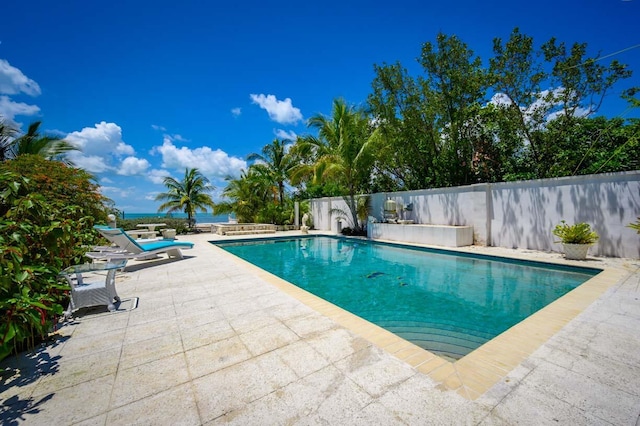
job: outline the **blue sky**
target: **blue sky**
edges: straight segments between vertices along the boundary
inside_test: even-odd
[[[640,0],[508,1],[466,1],[437,2],[415,1],[236,2],[182,1],[21,1],[9,0],[3,4],[0,31],[0,114],[25,128],[31,121],[42,120],[45,131],[60,135],[84,149],[72,159],[97,177],[104,193],[126,212],[155,212],[159,204],[152,199],[163,190],[162,176],[182,177],[185,167],[198,167],[217,188],[214,200],[225,186],[224,177],[246,167],[245,158],[276,138],[308,133],[305,120],[316,113],[330,114],[332,100],[340,96],[353,105],[363,104],[370,92],[374,64],[400,62],[415,74],[420,70],[415,60],[424,42],[434,41],[438,32],[460,37],[476,54],[488,61],[494,36],[506,39],[516,25],[539,45],[553,36],[568,43],[587,42],[590,55],[606,55],[640,44]],[[640,84],[640,49],[631,49],[611,57],[629,65],[636,74],[610,93],[599,113],[608,116],[638,117],[638,111],[629,112],[618,96],[624,88]]]

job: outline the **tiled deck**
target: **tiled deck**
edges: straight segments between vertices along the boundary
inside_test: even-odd
[[[205,424],[210,423],[275,424],[636,424],[640,411],[640,260],[594,259],[579,264],[607,268],[607,274],[567,299],[560,299],[523,328],[495,349],[487,345],[453,365],[270,275],[235,258],[206,242],[220,236],[204,234],[179,238],[197,243],[184,260],[131,262],[116,284],[122,299],[139,298],[138,308],[115,313],[84,313],[60,329],[57,341],[30,354],[4,360],[0,367],[9,368],[0,387],[1,424]],[[560,262],[559,254],[472,247],[465,250]]]

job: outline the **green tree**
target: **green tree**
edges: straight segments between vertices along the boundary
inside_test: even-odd
[[[77,148],[63,139],[47,135],[43,135],[39,131],[41,124],[40,120],[30,124],[26,133],[19,136],[10,142],[8,151],[9,157],[14,158],[19,156],[28,154],[37,155],[49,160],[61,160],[67,164],[72,165],[70,161],[64,157],[67,152],[77,150]]]
[[[180,182],[172,177],[165,177],[163,181],[164,185],[168,188],[167,192],[161,193],[156,196],[156,201],[165,201],[158,207],[158,212],[168,211],[169,213],[182,211],[187,214],[189,227],[193,226],[193,216],[198,211],[206,213],[208,208],[214,209],[215,205],[209,193],[216,189],[209,184],[209,180],[201,174],[197,168],[186,168],[184,177]]]
[[[11,149],[11,145],[16,136],[17,132],[14,126],[13,126],[5,120],[0,120],[0,162],[8,160],[12,157]]]
[[[82,170],[70,167],[60,162],[46,160],[40,156],[24,154],[14,159],[0,163],[0,256],[0,359],[13,350],[19,350],[35,343],[35,339],[47,335],[67,300],[63,291],[65,287],[58,284],[58,274],[64,268],[73,264],[84,262],[86,247],[97,243],[98,237],[92,227],[94,223],[106,221],[105,201],[91,175]]]
[[[346,202],[351,214],[351,219],[356,230],[362,230],[357,214],[356,194],[366,189],[370,180],[373,165],[372,142],[375,138],[370,119],[363,111],[349,106],[341,99],[336,99],[333,103],[332,115],[328,117],[321,114],[314,115],[308,121],[308,126],[318,130],[318,136],[308,136],[297,139],[295,151],[314,158],[311,164],[301,164],[292,171],[293,182],[311,175],[313,183],[325,180],[336,182],[343,188]]]
[[[255,172],[262,175],[267,179],[271,181],[275,187],[277,187],[279,203],[284,206],[285,200],[285,184],[293,167],[296,165],[294,157],[287,152],[287,146],[286,142],[276,138],[269,144],[264,147],[261,154],[256,153],[248,154],[247,161],[258,161],[250,166]]]
[[[260,211],[268,203],[271,192],[272,182],[256,172],[252,167],[247,171],[242,171],[240,177],[236,178],[229,176],[225,179],[228,182],[222,193],[223,198],[222,201],[217,203],[214,210],[216,214],[234,213],[239,223],[249,223],[256,222]]]

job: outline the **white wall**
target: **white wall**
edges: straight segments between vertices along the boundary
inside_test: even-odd
[[[470,186],[389,193],[379,193],[371,195],[371,215],[381,222],[383,215],[383,202],[388,198],[395,200],[398,206],[400,218],[412,219],[417,223],[447,225],[472,225],[474,229],[474,244],[514,248],[524,248],[547,251],[562,251],[551,232],[555,225],[563,219],[569,223],[584,222],[590,223],[600,236],[599,242],[591,248],[590,253],[594,255],[619,257],[640,258],[640,235],[626,226],[640,216],[640,171],[492,184],[479,184]],[[315,229],[337,232],[335,215],[330,214],[331,208],[346,208],[344,201],[338,197],[311,200]],[[413,202],[413,212],[402,212],[400,208]]]

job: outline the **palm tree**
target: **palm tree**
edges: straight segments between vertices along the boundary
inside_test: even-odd
[[[17,131],[14,126],[4,120],[0,120],[0,162],[5,161],[11,158],[11,145],[15,138]]]
[[[295,164],[294,158],[287,153],[287,143],[276,138],[262,149],[262,154],[253,153],[248,155],[247,161],[260,161],[251,165],[254,170],[268,179],[277,187],[279,201],[280,205],[284,205],[285,189],[285,183],[288,179],[288,175]]]
[[[168,192],[158,194],[155,201],[166,201],[158,207],[158,212],[166,211],[169,213],[181,211],[187,214],[188,220],[188,226],[192,227],[194,221],[193,217],[197,210],[207,213],[207,207],[214,209],[215,205],[211,197],[208,193],[216,189],[209,184],[209,180],[201,174],[197,168],[190,169],[186,168],[183,180],[179,181],[171,177],[165,177],[163,183],[168,188]]]
[[[222,194],[224,198],[228,200],[217,203],[214,210],[215,214],[235,213],[238,222],[243,223],[255,222],[258,214],[268,201],[272,186],[271,182],[266,179],[252,168],[247,171],[243,170],[239,178],[234,178],[229,176],[225,179],[228,183],[224,189]]]
[[[30,124],[26,133],[16,138],[11,141],[9,151],[11,152],[10,156],[14,158],[18,156],[27,154],[38,155],[50,160],[60,159],[67,164],[72,165],[71,161],[63,157],[68,151],[78,150],[78,148],[63,139],[46,135],[39,134],[39,128],[42,121],[37,121]]]
[[[296,166],[291,174],[294,184],[307,176],[311,176],[314,182],[333,180],[344,188],[346,202],[351,214],[351,218],[355,230],[362,230],[358,218],[358,208],[356,194],[364,188],[370,178],[372,169],[372,150],[375,133],[366,114],[362,111],[350,107],[341,99],[335,99],[333,105],[332,117],[327,117],[320,114],[311,117],[308,122],[308,126],[318,129],[318,137],[308,136],[298,139],[295,148],[295,152],[303,157],[312,157],[313,161]]]

